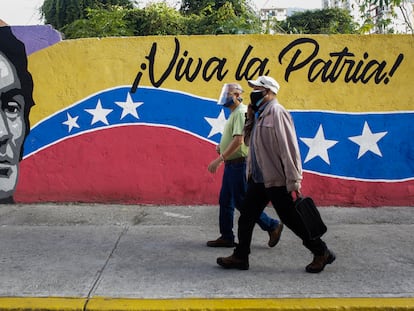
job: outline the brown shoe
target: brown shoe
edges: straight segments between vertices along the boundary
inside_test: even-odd
[[[328,250],[327,250],[324,255],[320,256],[314,256],[312,263],[306,266],[306,272],[311,273],[318,273],[324,270],[324,267],[328,264],[330,264],[335,261],[336,257],[334,253],[332,251]]]
[[[233,255],[232,255],[228,257],[221,257],[217,258],[217,264],[221,266],[226,269],[231,269],[248,270],[249,268],[249,263],[248,259],[243,260],[238,258]]]
[[[235,245],[234,241],[228,240],[226,240],[221,237],[218,238],[218,239],[210,241],[207,242],[207,246],[212,247],[235,247]]]
[[[269,247],[273,247],[276,246],[280,239],[282,231],[284,226],[283,223],[279,223],[279,224],[273,231],[269,231],[269,238],[268,245]]]

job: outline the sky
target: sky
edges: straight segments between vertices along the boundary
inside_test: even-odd
[[[0,0],[0,19],[1,19],[10,25],[35,25],[44,24],[39,13],[39,9],[45,0]],[[307,9],[320,9],[322,0],[252,0],[251,2],[259,8],[260,8],[266,5],[271,7],[275,5],[282,8],[295,7]],[[142,5],[151,1],[143,0],[137,1]],[[176,3],[176,0],[171,0],[167,3]]]

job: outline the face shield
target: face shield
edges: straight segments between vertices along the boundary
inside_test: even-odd
[[[238,94],[242,93],[233,86],[235,85],[229,84],[224,84],[222,88],[220,96],[218,101],[217,104],[225,107],[229,107],[233,105],[234,104],[235,94]],[[243,100],[240,97],[236,99],[240,102]]]

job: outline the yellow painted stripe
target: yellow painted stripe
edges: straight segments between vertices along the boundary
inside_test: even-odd
[[[152,86],[150,79],[147,58],[152,48],[157,47],[153,62],[155,82],[161,80],[170,64],[174,66],[159,87],[214,99],[219,96],[223,83],[239,81],[246,91],[245,99],[247,103],[250,90],[246,78],[253,78],[253,74],[262,66],[282,85],[278,97],[280,101],[287,109],[343,111],[349,112],[400,111],[412,110],[414,101],[412,86],[414,67],[414,35],[380,35],[366,36],[344,35],[319,35],[305,36],[316,41],[319,53],[303,68],[292,71],[288,81],[285,80],[285,72],[296,50],[302,52],[296,62],[291,66],[295,67],[313,53],[315,47],[312,43],[297,46],[284,56],[280,65],[278,55],[282,49],[305,35],[259,35],[236,36],[232,35],[184,36],[160,36],[93,38],[65,40],[32,54],[28,57],[30,71],[34,80],[34,97],[36,104],[30,115],[32,126],[54,113],[103,90],[121,86],[131,86],[137,75],[142,74],[139,86]],[[376,84],[371,77],[368,83],[358,82],[345,82],[345,73],[348,69],[358,77],[366,70],[367,76],[375,73],[376,67],[366,67],[371,61],[388,63],[385,71],[389,71],[400,53],[404,55],[404,59],[387,85],[383,82]],[[312,63],[317,62],[312,75],[323,71],[322,65],[332,62],[327,68],[327,75],[338,76],[334,82],[322,81],[321,75],[313,82],[309,82],[309,71]],[[198,59],[202,64],[202,68],[195,80],[183,78],[177,79],[175,74],[183,75],[185,67],[189,65],[189,74],[193,75]],[[340,69],[334,70],[335,64],[339,57],[331,57],[329,53],[338,53],[346,48],[355,56],[345,58],[337,64]],[[222,73],[226,78],[220,81],[214,71],[220,67],[217,62],[207,63],[214,59],[222,61]],[[179,42],[177,49],[178,59],[174,61],[175,37]],[[206,82],[201,73],[204,69],[212,78]],[[355,68],[351,65],[346,61],[355,62]],[[359,62],[362,67],[356,72]],[[148,69],[141,69],[144,64]],[[182,61],[182,67],[177,66]]]
[[[171,299],[119,299],[98,297],[90,300],[87,306],[87,310],[94,311],[122,311],[142,310],[151,311],[160,310],[164,311],[187,310],[195,311],[210,310],[217,310],[236,311],[246,310],[269,311],[273,310],[277,311],[298,310],[310,311],[337,310],[357,311],[386,310],[391,310],[395,311],[404,310],[414,310],[414,298],[305,298],[295,299],[291,298],[275,299]]]
[[[0,297],[0,310],[9,311],[50,311],[55,310],[70,311],[74,310],[97,311],[153,311],[157,310],[162,311],[173,311],[177,310],[184,311],[188,310],[195,311],[215,310],[220,311],[291,311],[297,310],[310,311],[327,311],[332,310],[339,311],[403,311],[414,310],[414,298],[292,298],[250,299],[209,299],[205,298],[201,299],[135,299],[113,298],[100,297],[92,298],[87,302],[87,298],[18,298]]]
[[[82,311],[86,302],[86,298],[70,298],[48,297],[0,297],[0,310],[3,311],[52,311],[56,310],[71,311]]]

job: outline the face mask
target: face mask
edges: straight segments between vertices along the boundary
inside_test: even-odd
[[[225,107],[229,107],[233,105],[234,103],[233,98],[231,97],[229,97],[225,103],[222,105]]]
[[[251,103],[253,111],[258,111],[260,105],[263,101],[266,95],[265,93],[264,95],[262,90],[254,90],[256,91],[252,91],[250,94]]]

